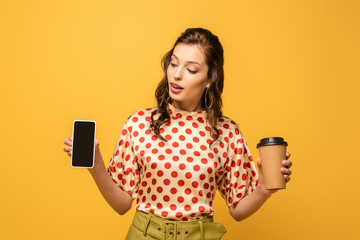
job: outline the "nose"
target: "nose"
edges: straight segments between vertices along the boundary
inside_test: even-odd
[[[177,80],[181,80],[182,76],[181,72],[181,68],[180,67],[178,68],[177,69],[174,73],[174,78]]]

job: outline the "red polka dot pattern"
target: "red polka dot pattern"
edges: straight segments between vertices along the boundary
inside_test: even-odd
[[[149,130],[149,125],[151,114],[156,108],[148,108],[135,112],[129,116],[124,125],[107,169],[114,183],[129,193],[136,202],[135,208],[142,211],[150,212],[158,216],[173,220],[189,221],[208,217],[213,215],[212,203],[217,189],[228,205],[235,207],[242,198],[249,194],[258,186],[258,174],[247,143],[236,123],[225,116],[218,118],[217,127],[220,134],[218,140],[209,146],[212,141],[211,129],[206,120],[207,111],[190,112],[179,109],[170,104],[168,110],[171,120],[160,127],[160,133],[168,141],[164,142]]]

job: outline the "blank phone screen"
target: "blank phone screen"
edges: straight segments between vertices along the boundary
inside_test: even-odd
[[[85,167],[89,168],[93,167],[94,161],[95,127],[95,121],[74,121],[73,132],[72,158],[72,167]]]

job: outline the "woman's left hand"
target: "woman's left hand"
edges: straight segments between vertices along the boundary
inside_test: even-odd
[[[269,190],[265,188],[264,181],[262,173],[262,170],[260,158],[258,158],[257,161],[257,165],[259,169],[258,188],[260,188],[264,194],[268,197],[272,194],[278,191],[279,190]],[[284,175],[284,176],[286,183],[290,181],[290,176],[292,173],[292,172],[289,168],[293,165],[291,161],[287,159],[289,159],[291,155],[289,152],[286,152],[286,160],[283,160],[282,163],[284,167],[280,169],[282,170],[281,171]]]

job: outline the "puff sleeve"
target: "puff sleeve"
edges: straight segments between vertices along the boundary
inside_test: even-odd
[[[134,200],[137,196],[139,180],[139,171],[137,157],[134,151],[134,145],[133,140],[131,135],[131,131],[132,127],[128,125],[130,117],[124,124],[120,136],[118,140],[114,151],[107,168],[107,171],[110,175],[113,181],[120,187],[131,195]]]
[[[252,192],[257,187],[258,181],[258,173],[250,151],[246,141],[244,137],[239,129],[238,125],[236,124],[234,129],[230,130],[229,137],[228,159],[225,165],[225,169],[224,174],[218,184],[218,188],[222,197],[224,198],[228,206],[236,207],[236,206],[241,199]]]

